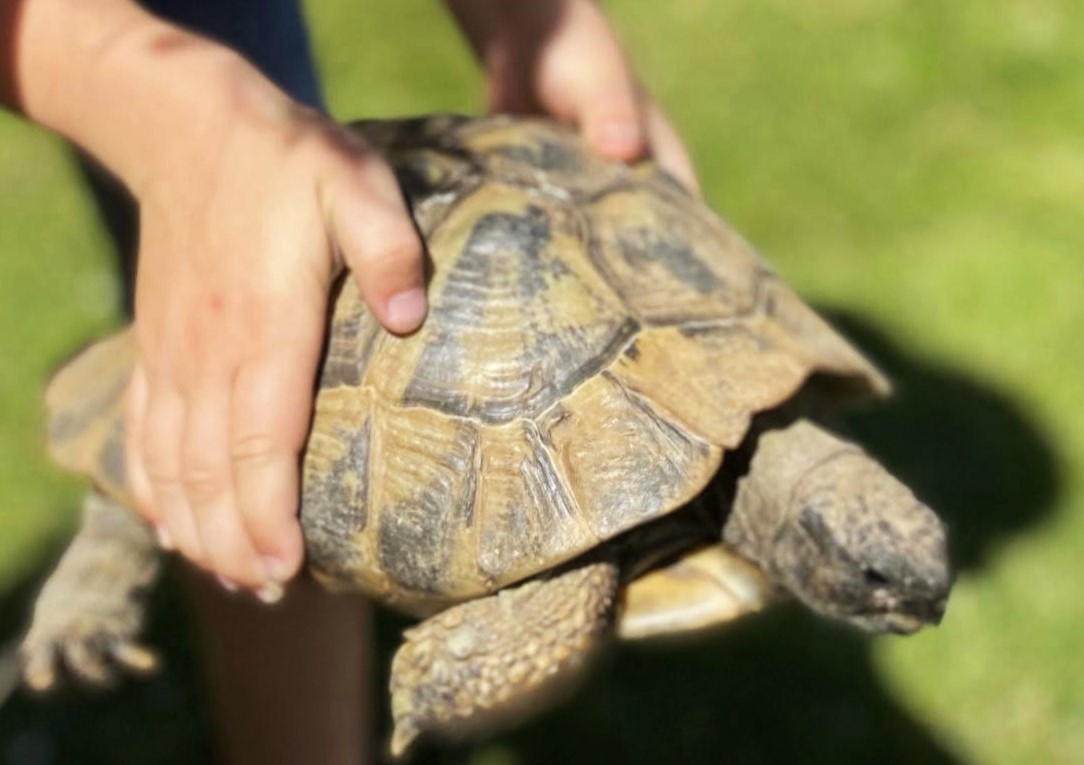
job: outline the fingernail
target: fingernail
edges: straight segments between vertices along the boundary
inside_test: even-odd
[[[231,580],[219,574],[216,578],[219,584],[229,593],[234,593],[238,591],[238,585]]]
[[[628,160],[636,158],[642,152],[641,139],[641,132],[639,126],[633,122],[618,120],[598,123],[591,132],[589,138],[598,150],[609,156],[619,159]]]
[[[419,287],[405,290],[391,297],[386,303],[386,316],[389,327],[395,331],[408,331],[417,327],[424,318],[427,311],[425,291]]]
[[[174,543],[167,529],[161,525],[156,525],[154,530],[158,545],[162,550],[170,551],[174,549]]]
[[[274,604],[280,601],[284,594],[284,589],[282,585],[277,582],[267,582],[256,591],[256,596],[262,603],[270,605]]]

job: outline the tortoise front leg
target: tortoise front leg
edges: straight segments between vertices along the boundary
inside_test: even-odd
[[[392,712],[395,725],[391,746],[393,756],[402,756],[417,736],[429,732],[451,737],[465,737],[513,722],[553,702],[581,676],[590,658],[610,637],[615,598],[619,582],[617,567],[609,563],[594,563],[546,580],[537,580],[450,608],[405,633],[406,640],[394,658],[391,675]]]
[[[743,616],[760,610],[781,595],[780,589],[757,567],[721,542],[707,547],[687,553],[672,563],[653,570],[635,579],[626,586],[623,594],[621,611],[617,621],[617,636],[625,641],[687,634],[710,630]]]
[[[92,491],[85,499],[83,524],[36,600],[30,626],[20,648],[24,681],[32,690],[45,691],[56,685],[61,667],[68,669],[80,680],[93,685],[105,685],[113,680],[116,667],[135,672],[149,672],[156,666],[155,654],[135,641],[144,623],[145,595],[157,577],[161,558],[149,528],[131,511]]]

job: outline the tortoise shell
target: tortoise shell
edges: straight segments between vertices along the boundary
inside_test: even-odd
[[[336,295],[303,471],[302,519],[311,567],[330,586],[358,589],[417,612],[477,596],[555,567],[638,525],[664,516],[698,494],[746,434],[752,416],[788,400],[814,375],[845,382],[853,392],[884,392],[888,386],[878,372],[778,279],[744,240],[676,182],[649,162],[633,167],[600,160],[568,128],[533,119],[433,117],[419,120],[358,123],[355,127],[393,163],[431,256],[430,315],[422,329],[407,338],[385,333],[366,309],[351,279],[343,279]]]
[[[874,368],[779,280],[743,239],[651,162],[629,167],[595,157],[572,130],[545,121],[510,118],[431,117],[414,120],[357,123],[356,129],[389,159],[397,173],[431,257],[430,317],[417,333],[401,338],[383,331],[364,306],[350,277],[337,285],[303,470],[301,514],[311,571],[332,587],[359,590],[419,614],[550,570],[638,525],[661,518],[696,496],[717,471],[725,453],[742,443],[753,415],[789,400],[812,378],[836,382],[830,393],[882,393],[888,385]],[[90,477],[107,496],[126,504],[121,400],[136,354],[129,330],[93,346],[55,376],[47,391],[50,453],[61,465]]]

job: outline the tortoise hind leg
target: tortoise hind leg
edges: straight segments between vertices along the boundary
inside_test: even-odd
[[[62,667],[90,685],[106,685],[114,679],[116,668],[142,673],[155,669],[155,654],[135,641],[143,625],[146,593],[155,580],[160,567],[160,557],[151,532],[134,513],[93,491],[85,497],[83,525],[43,587],[35,603],[31,624],[20,648],[24,681],[32,690],[45,691],[56,685]]]
[[[395,727],[390,749],[395,758],[404,754],[418,734],[431,733],[458,738],[479,734],[523,718],[554,701],[581,676],[591,657],[609,638],[618,583],[617,567],[608,563],[594,563],[546,580],[537,580],[450,608],[405,633],[406,639],[393,660],[391,676],[392,711]]]

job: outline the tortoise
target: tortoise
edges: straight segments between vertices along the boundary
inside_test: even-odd
[[[862,449],[814,423],[841,402],[889,392],[883,375],[782,282],[748,244],[675,180],[648,160],[631,167],[601,160],[569,128],[529,117],[434,117],[357,123],[353,127],[392,162],[431,258],[430,317],[416,334],[400,338],[384,331],[365,308],[351,278],[337,284],[303,466],[301,513],[309,572],[330,588],[353,590],[426,620],[408,630],[392,665],[393,754],[400,755],[423,733],[467,735],[522,716],[577,679],[599,648],[617,636],[630,639],[695,631],[730,620],[787,593],[824,616],[874,632],[910,632],[941,618],[951,583],[944,526],[934,513]],[[118,668],[149,670],[154,655],[137,642],[144,593],[156,576],[158,555],[150,532],[126,506],[121,399],[136,352],[130,330],[89,348],[55,376],[47,389],[48,443],[57,463],[91,479],[82,529],[40,595],[22,651],[26,683],[38,689],[52,686],[64,667],[90,683],[105,681]]]

